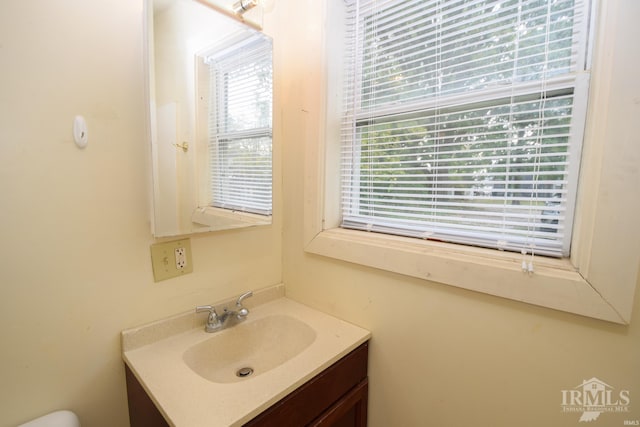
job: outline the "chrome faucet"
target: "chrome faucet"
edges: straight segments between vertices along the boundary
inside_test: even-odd
[[[205,327],[205,331],[210,333],[219,331],[226,328],[234,325],[246,319],[249,313],[249,310],[243,306],[242,302],[247,298],[253,295],[252,291],[248,291],[238,297],[235,304],[236,306],[236,310],[230,310],[226,307],[223,308],[223,314],[219,315],[218,314],[215,307],[210,305],[200,306],[196,306],[196,313],[201,312],[208,312],[209,314]]]

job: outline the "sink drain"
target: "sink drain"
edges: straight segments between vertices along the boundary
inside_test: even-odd
[[[249,376],[254,372],[253,368],[249,367],[242,367],[244,368],[240,368],[236,373],[236,376],[241,378]]]

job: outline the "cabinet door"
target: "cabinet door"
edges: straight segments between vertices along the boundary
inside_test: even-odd
[[[368,380],[369,379],[365,379],[309,425],[313,427],[366,427],[367,423]]]

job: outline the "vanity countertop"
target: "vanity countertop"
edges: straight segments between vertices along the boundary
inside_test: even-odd
[[[245,324],[272,315],[284,315],[293,317],[309,325],[316,332],[316,338],[309,346],[296,356],[271,370],[231,383],[216,383],[203,378],[188,367],[184,360],[184,352],[189,348],[210,338],[216,334],[233,333],[233,327],[212,334],[205,332],[203,326],[205,317],[196,317],[188,313],[141,327],[122,331],[123,359],[166,419],[173,427],[226,426],[240,426],[253,418],[369,339],[371,332],[296,302],[283,296],[253,307]]]

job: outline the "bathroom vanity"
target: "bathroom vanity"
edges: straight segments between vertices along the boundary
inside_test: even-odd
[[[207,333],[204,329],[206,315],[187,313],[137,328],[123,331],[122,336],[131,426],[165,426],[184,427],[213,426],[365,426],[367,421],[367,396],[368,390],[367,369],[369,332],[363,329],[283,297],[284,289],[280,286],[256,292],[251,304],[247,303],[250,313],[240,324],[215,333]]]
[[[244,425],[248,427],[287,426],[365,427],[367,423],[367,407],[368,385],[367,373],[368,343],[364,343],[355,350],[331,366]],[[130,419],[131,427],[145,427],[152,426],[163,427],[169,425],[129,368],[125,364]]]

